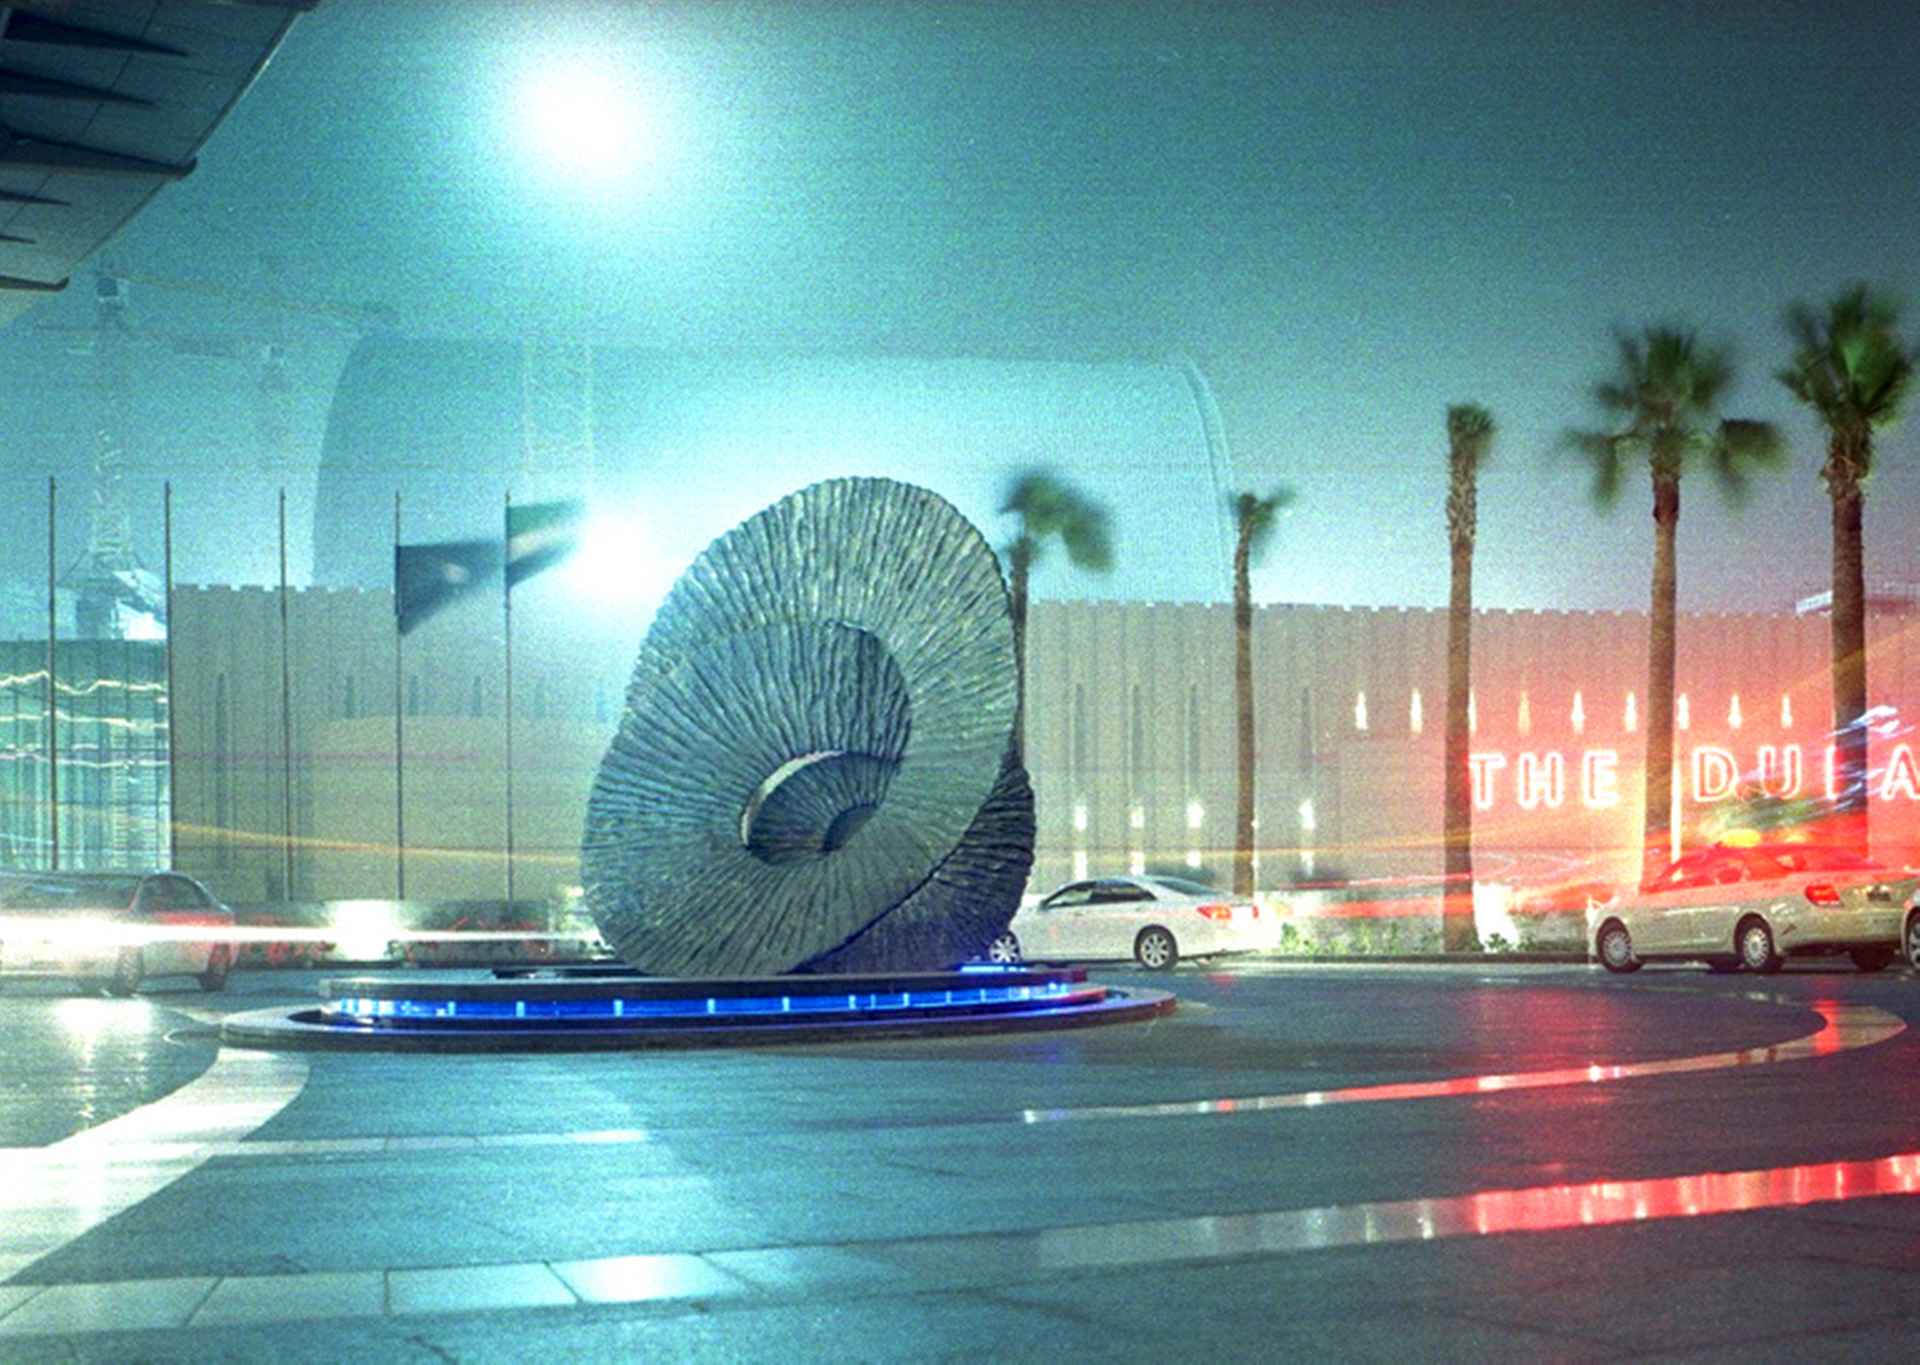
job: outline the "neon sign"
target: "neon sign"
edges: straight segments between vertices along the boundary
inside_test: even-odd
[[[1523,810],[1558,809],[1572,801],[1590,809],[1607,809],[1621,804],[1620,753],[1608,747],[1580,750],[1575,763],[1560,750],[1522,751],[1512,757],[1501,751],[1474,752],[1468,758],[1474,807],[1485,812],[1503,800],[1512,800]],[[1807,785],[1807,760],[1800,744],[1758,745],[1753,766],[1743,769],[1733,751],[1718,745],[1695,745],[1676,766],[1676,782],[1684,781],[1681,797],[1699,805],[1711,805],[1738,795],[1762,794],[1784,800],[1800,796]],[[1885,755],[1885,763],[1870,774],[1868,797],[1880,801],[1920,801],[1920,765],[1910,744],[1902,742]],[[1822,794],[1830,800],[1839,795],[1838,747],[1828,744],[1819,759]]]

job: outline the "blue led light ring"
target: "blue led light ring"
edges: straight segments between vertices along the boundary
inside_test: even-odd
[[[319,1012],[326,1021],[350,1026],[394,1028],[440,1027],[481,1031],[534,1023],[544,1026],[608,1027],[693,1026],[705,1021],[750,1021],[800,1017],[861,1019],[900,1018],[921,1014],[1001,1014],[1096,1003],[1108,995],[1106,987],[1061,981],[1047,986],[991,986],[943,991],[721,998],[692,996],[674,1000],[626,1000],[618,997],[590,1000],[506,998],[482,1001],[457,1001],[440,998],[373,999],[345,998],[332,1001]]]

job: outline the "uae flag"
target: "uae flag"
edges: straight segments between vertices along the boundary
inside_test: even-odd
[[[578,499],[521,505],[509,504],[506,511],[506,550],[505,573],[506,587],[509,592],[519,583],[564,559],[576,546],[584,506]]]
[[[501,572],[501,552],[499,543],[489,540],[472,540],[395,546],[395,609],[401,636],[460,598],[482,587]]]

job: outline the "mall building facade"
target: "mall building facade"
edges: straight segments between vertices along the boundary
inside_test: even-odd
[[[560,898],[577,880],[579,838],[589,786],[616,721],[634,642],[516,638],[508,726],[505,630],[495,596],[397,638],[387,591],[182,586],[173,593],[170,716],[163,645],[61,642],[63,866],[112,860],[114,839],[133,861],[173,861],[230,900],[496,900],[506,895],[510,846],[517,899]],[[1225,877],[1231,863],[1236,795],[1232,610],[1226,605],[1040,601],[1031,611],[1027,743],[1039,814],[1035,890],[1081,874],[1183,868]],[[1254,610],[1259,886],[1274,891],[1310,879],[1430,878],[1439,872],[1446,618],[1443,611],[1269,605]],[[1632,872],[1639,842],[1647,618],[1631,613],[1481,611],[1474,620],[1473,772],[1480,876],[1522,882]],[[1828,619],[1786,613],[1681,618],[1674,777],[1681,842],[1696,841],[1741,794],[1817,797],[1829,782]],[[1883,856],[1909,857],[1920,825],[1920,771],[1900,721],[1920,676],[1909,616],[1882,612],[1872,620],[1870,682],[1883,719],[1874,745],[1874,839]],[[33,812],[45,794],[44,643],[11,645],[5,705],[7,861],[29,867],[47,855]]]

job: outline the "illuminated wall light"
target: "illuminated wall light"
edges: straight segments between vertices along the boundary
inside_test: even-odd
[[[1076,849],[1073,856],[1073,872],[1072,876],[1074,880],[1085,880],[1089,874],[1089,865],[1087,852],[1083,849]]]
[[[1306,798],[1301,801],[1298,808],[1298,819],[1300,829],[1304,832],[1311,833],[1317,829],[1315,807],[1312,798]]]
[[[1078,832],[1085,832],[1088,827],[1088,809],[1085,803],[1076,803],[1073,809],[1073,828]]]
[[[1630,689],[1626,696],[1623,726],[1624,730],[1630,733],[1637,730],[1637,705],[1636,694]]]
[[[1409,712],[1409,729],[1412,734],[1421,734],[1423,730],[1423,716],[1422,699],[1420,691],[1416,687],[1411,694]]]
[[[1780,724],[1783,729],[1791,728],[1793,724],[1792,708],[1790,696],[1783,693],[1781,697],[1780,716]]]
[[[1190,829],[1201,829],[1204,823],[1205,813],[1203,804],[1197,800],[1190,800],[1186,808],[1187,824]]]
[[[1520,698],[1517,719],[1518,734],[1526,735],[1531,733],[1532,724],[1531,720],[1530,699],[1528,693],[1523,691]]]
[[[1129,875],[1140,876],[1145,874],[1145,855],[1143,850],[1135,849],[1129,854]]]
[[[1362,690],[1357,693],[1354,708],[1354,726],[1357,731],[1366,732],[1369,728],[1366,693]]]
[[[1468,725],[1470,734],[1477,732],[1477,701],[1474,689],[1470,688],[1467,705]]]
[[[1197,870],[1201,865],[1201,851],[1196,848],[1190,848],[1186,855],[1186,866]]]
[[[1582,691],[1576,690],[1573,698],[1571,714],[1571,723],[1573,731],[1577,734],[1584,732],[1585,716]]]
[[[1129,813],[1129,824],[1132,829],[1144,829],[1145,823],[1145,812],[1143,803],[1136,802],[1131,805]]]
[[[1728,718],[1728,724],[1731,729],[1740,729],[1743,722],[1742,710],[1739,696],[1737,692],[1732,695]]]
[[[1677,729],[1683,731],[1690,728],[1690,704],[1688,694],[1682,692],[1677,701],[1675,723]]]

